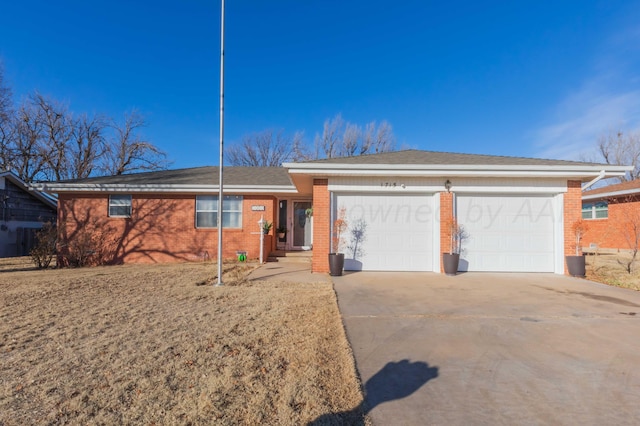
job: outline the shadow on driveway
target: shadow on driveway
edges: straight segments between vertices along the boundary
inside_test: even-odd
[[[419,361],[413,362],[405,359],[398,362],[389,362],[367,381],[364,387],[365,399],[360,405],[346,412],[332,413],[323,415],[307,424],[313,426],[342,424],[346,425],[364,425],[364,416],[377,406],[385,402],[402,399],[412,394],[429,381],[438,377],[438,367],[429,367],[428,363]]]

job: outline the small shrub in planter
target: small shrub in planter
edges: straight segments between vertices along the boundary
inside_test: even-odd
[[[575,239],[575,256],[566,256],[567,269],[570,275],[577,277],[585,277],[586,273],[586,266],[585,257],[582,252],[581,241],[584,235],[588,230],[588,225],[586,221],[581,218],[573,223],[572,228]]]
[[[343,244],[343,236],[349,226],[346,220],[346,208],[343,207],[339,210],[338,215],[333,225],[332,238],[332,247],[334,252],[329,253],[329,258],[330,276],[338,276],[342,275],[344,266],[344,253],[340,252]]]
[[[449,251],[448,253],[443,253],[443,267],[446,275],[456,275],[458,270],[459,264],[460,254],[462,250],[462,244],[464,240],[468,236],[463,226],[458,223],[456,218],[452,218],[447,221],[447,226],[449,233],[450,240]]]

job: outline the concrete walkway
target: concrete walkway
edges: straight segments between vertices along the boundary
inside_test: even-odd
[[[430,273],[401,273],[359,272],[333,278],[343,319],[365,390],[369,413],[375,425],[640,425],[640,293],[553,274],[507,274],[469,273],[451,277]]]
[[[251,281],[283,281],[303,283],[332,282],[328,274],[316,273],[311,273],[311,266],[309,263],[289,262],[270,262],[264,264],[252,271],[248,278]]]

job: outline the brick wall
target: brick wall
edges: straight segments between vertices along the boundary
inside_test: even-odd
[[[634,239],[633,223],[640,225],[640,200],[638,197],[622,198],[609,200],[608,209],[608,218],[602,219],[585,220],[589,227],[584,237],[582,243],[583,247],[589,247],[592,243],[597,245],[600,248],[613,249],[628,249],[632,248]]]
[[[313,244],[312,272],[319,272],[324,273],[329,272],[328,256],[330,248],[331,215],[330,208],[330,194],[328,190],[328,179],[314,179],[313,186],[313,209],[314,213]]]
[[[195,195],[163,195],[133,194],[132,199],[132,218],[108,218],[108,194],[59,194],[58,206],[60,246],[59,251],[64,256],[71,246],[86,242],[95,247],[92,256],[102,258],[109,263],[149,263],[204,260],[217,258],[218,229],[195,229]],[[224,229],[223,234],[223,258],[235,258],[238,250],[246,251],[249,258],[259,258],[259,228],[257,222],[263,214],[265,219],[273,223],[277,200],[272,196],[261,196],[245,195],[243,202],[242,229]],[[265,238],[266,254],[275,248],[274,238]],[[252,205],[265,205],[265,211],[259,212],[250,210]]]
[[[581,181],[569,180],[567,183],[567,191],[564,195],[564,214],[563,218],[564,236],[564,255],[575,255],[575,236],[572,229],[574,223],[581,218],[582,203],[581,202],[582,193],[581,188]],[[568,273],[565,261],[565,274],[569,274]]]
[[[449,226],[450,222],[453,218],[453,193],[447,192],[440,192],[440,243],[441,253],[448,253],[450,246],[451,230]],[[442,261],[443,256],[440,254],[440,271],[444,273],[444,269]]]

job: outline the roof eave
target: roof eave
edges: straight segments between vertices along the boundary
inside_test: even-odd
[[[55,183],[41,183],[32,185],[34,189],[51,193],[82,192],[113,192],[146,193],[152,192],[161,193],[213,193],[219,191],[219,185],[195,185],[165,184],[138,184],[136,185],[128,184],[59,184]],[[259,193],[281,193],[285,194],[290,193],[297,193],[296,188],[292,185],[223,185],[224,192],[231,192],[240,194]]]
[[[423,165],[418,167],[409,165],[405,166],[393,165],[388,165],[357,167],[336,167],[331,167],[301,168],[293,167],[288,170],[291,175],[311,175],[320,177],[327,176],[422,176],[426,177],[437,176],[447,177],[452,176],[497,177],[556,177],[577,178],[581,179],[598,175],[604,171],[606,177],[614,177],[623,176],[625,172],[631,170],[632,166],[612,166],[604,169],[600,166],[527,166],[518,165],[508,166],[494,166],[490,167],[473,165]]]
[[[622,190],[618,191],[604,192],[593,194],[583,195],[582,198],[584,200],[591,200],[607,198],[618,197],[622,196],[640,194],[640,188],[632,188],[630,189]]]

